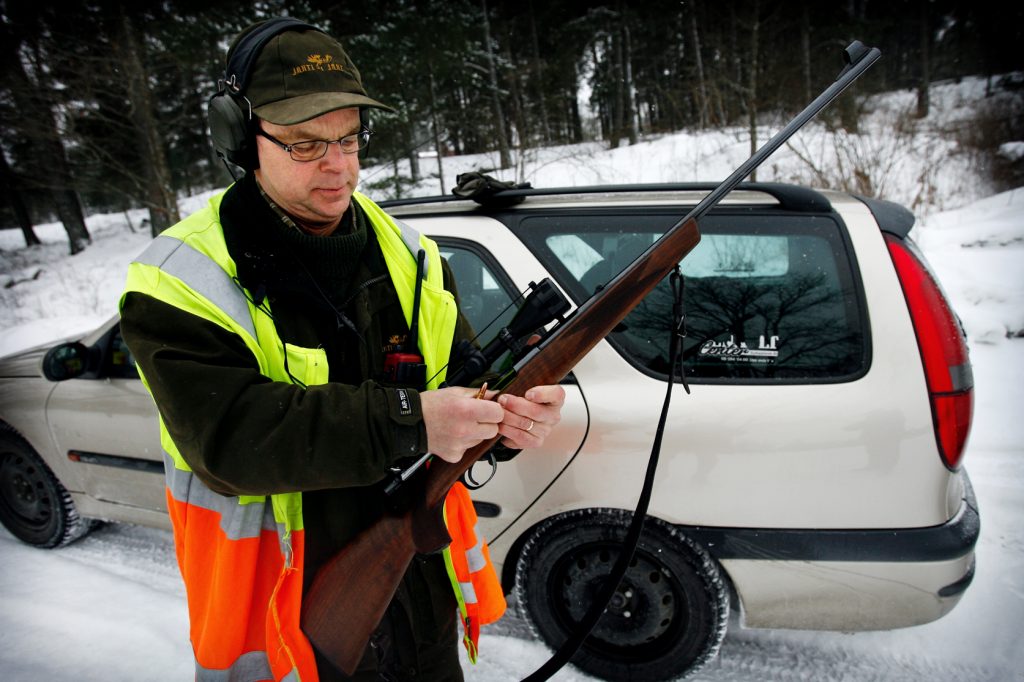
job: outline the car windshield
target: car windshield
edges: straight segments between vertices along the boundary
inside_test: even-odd
[[[842,229],[832,217],[805,215],[756,216],[748,214],[709,216],[701,221],[702,242],[680,263],[685,277],[685,321],[684,360],[688,377],[698,380],[802,381],[848,381],[866,370],[868,360],[861,303]],[[603,214],[531,217],[524,219],[517,231],[580,303],[626,267],[677,220],[677,215],[620,216]],[[672,292],[666,279],[637,306],[609,338],[620,352],[633,363],[655,376],[667,376]]]

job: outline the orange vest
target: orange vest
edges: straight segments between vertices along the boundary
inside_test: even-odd
[[[506,608],[503,589],[491,562],[487,543],[476,532],[477,516],[468,492],[461,483],[456,483],[449,491],[444,503],[444,519],[452,542],[444,556],[449,576],[452,580],[464,627],[464,642],[471,662],[476,663],[480,627],[497,621],[503,614]]]
[[[174,532],[177,558],[186,588],[197,680],[319,680],[312,648],[300,627],[304,556],[301,493],[235,497],[216,494],[191,472],[161,420],[161,443],[164,449],[168,509]],[[130,265],[125,293],[138,291],[180,308],[237,334],[253,353],[262,373],[277,382],[297,378],[307,386],[327,382],[327,362],[323,349],[305,349],[282,343],[269,316],[260,312],[236,283],[236,266],[227,251],[218,217],[221,195],[213,198],[209,206],[163,233]],[[454,299],[443,288],[437,245],[394,221],[365,197],[355,195],[376,233],[408,319],[416,268],[411,253],[423,247],[428,255],[419,319],[421,347],[434,388],[442,381],[455,323]],[[456,483],[445,500],[445,517],[452,543],[443,553],[464,624],[466,648],[475,663],[480,625],[496,621],[505,610],[505,600],[487,548],[475,531],[476,515],[465,487]]]

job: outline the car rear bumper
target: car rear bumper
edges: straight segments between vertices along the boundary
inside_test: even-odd
[[[853,530],[718,528],[678,526],[680,530],[704,545],[728,573],[741,606],[744,626],[756,627],[840,630],[886,629],[916,625],[940,618],[953,608],[974,578],[974,547],[980,534],[980,518],[974,493],[964,473],[964,498],[956,514],[945,524],[923,528]]]

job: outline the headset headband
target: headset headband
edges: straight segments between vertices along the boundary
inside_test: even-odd
[[[298,20],[290,18],[276,18],[265,22],[240,39],[234,50],[230,52],[222,87],[229,89],[235,94],[244,93],[249,84],[251,77],[253,65],[266,43],[279,34],[293,29],[316,30],[322,32],[319,28]]]

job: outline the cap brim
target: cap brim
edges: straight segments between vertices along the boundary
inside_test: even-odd
[[[362,95],[345,92],[320,92],[291,98],[258,106],[253,109],[253,113],[260,118],[276,125],[292,125],[304,122],[333,111],[346,108],[374,108],[395,113],[393,108]]]

